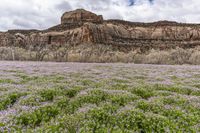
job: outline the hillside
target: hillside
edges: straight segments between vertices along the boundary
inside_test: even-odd
[[[91,12],[87,11],[83,9],[78,9],[76,10],[64,13],[61,18],[61,24],[51,27],[48,29],[40,31],[41,30],[10,30],[6,32],[0,32],[0,47],[4,47],[3,48],[4,53],[12,53],[12,55],[7,57],[7,55],[1,57],[1,59],[15,60],[42,60],[65,61],[81,61],[79,60],[74,60],[66,59],[73,53],[79,54],[79,59],[83,55],[81,52],[88,49],[96,52],[95,55],[104,53],[107,51],[112,51],[107,55],[111,57],[112,52],[121,52],[122,54],[127,53],[134,51],[140,54],[148,53],[150,49],[165,50],[169,50],[174,49],[178,47],[183,49],[196,49],[196,47],[200,46],[200,24],[188,24],[166,21],[162,21],[150,23],[145,23],[129,22],[121,20],[104,20],[102,15],[97,15]],[[97,61],[91,61],[94,62],[115,62],[104,59],[103,61],[99,60]],[[7,52],[10,50],[4,48],[13,48],[11,49],[17,52]],[[19,55],[24,54],[23,57],[16,57]],[[26,56],[32,54],[31,58]],[[19,49],[23,53],[18,53]],[[198,48],[195,52],[199,53]]]

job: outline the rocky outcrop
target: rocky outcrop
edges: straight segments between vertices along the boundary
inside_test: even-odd
[[[33,48],[39,46],[49,46],[53,47],[56,46],[60,47],[65,44],[73,45],[77,45],[85,43],[95,44],[112,45],[120,50],[127,51],[135,49],[141,49],[142,51],[146,51],[153,48],[156,49],[168,49],[178,47],[186,48],[190,48],[200,46],[200,25],[196,24],[186,24],[174,22],[165,21],[161,21],[152,23],[142,23],[130,22],[119,20],[103,20],[103,17],[82,9],[77,10],[64,13],[61,19],[61,24],[42,31],[34,30],[14,30],[6,32],[0,33],[0,46],[13,46],[22,47],[26,48],[31,46]]]
[[[99,16],[91,12],[87,11],[83,9],[77,9],[77,10],[64,13],[62,17],[61,18],[61,24],[65,24],[78,23],[90,22],[95,23],[101,23],[103,22],[103,18],[102,15],[99,15]]]

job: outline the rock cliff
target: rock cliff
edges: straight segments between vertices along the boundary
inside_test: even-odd
[[[61,46],[66,44],[73,45],[77,45],[85,43],[96,45],[95,44],[111,45],[121,50],[126,51],[137,49],[144,51],[154,48],[155,49],[168,49],[177,47],[186,48],[192,48],[200,45],[200,24],[188,24],[173,22],[166,21],[162,21],[151,23],[142,23],[130,22],[119,20],[103,20],[103,17],[90,12],[83,9],[77,9],[77,10],[64,13],[61,19],[61,24],[42,31],[36,30],[10,30],[6,32],[0,32],[0,47],[5,46],[9,47],[13,46],[27,48],[25,47],[48,46]]]
[[[90,22],[93,23],[101,23],[103,22],[103,18],[102,15],[99,15],[99,16],[91,12],[87,11],[83,9],[77,9],[77,10],[64,13],[61,18],[61,24],[65,24],[78,23]]]

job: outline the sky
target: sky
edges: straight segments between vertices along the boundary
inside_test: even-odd
[[[45,29],[52,26],[59,24],[61,15],[65,12],[79,8],[83,8],[90,11],[100,15],[102,14],[104,17],[104,19],[120,19],[129,21],[140,22],[152,22],[161,20],[165,20],[181,22],[186,23],[200,23],[200,0],[0,0],[0,31],[5,31],[11,29]]]

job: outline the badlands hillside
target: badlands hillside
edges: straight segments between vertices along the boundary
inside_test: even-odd
[[[45,30],[10,30],[6,32],[0,32],[0,60],[28,60],[51,61],[68,61],[91,62],[126,62],[143,63],[166,64],[200,64],[200,54],[199,50],[200,42],[200,24],[188,24],[166,21],[162,21],[151,23],[143,23],[131,22],[120,20],[104,20],[102,15],[97,15],[83,9],[78,9],[76,10],[67,12],[62,15],[60,24]]]

